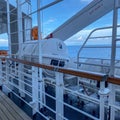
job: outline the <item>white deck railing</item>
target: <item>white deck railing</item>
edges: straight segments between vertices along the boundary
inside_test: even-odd
[[[106,87],[105,89],[104,82],[107,81],[111,83],[109,84],[113,83],[112,87],[114,86],[114,93],[113,99],[116,95],[116,91],[118,88],[120,84],[120,78],[117,78],[105,77],[105,74],[96,73],[92,73],[78,70],[73,70],[62,68],[55,68],[54,66],[50,66],[31,62],[17,59],[9,59],[7,58],[4,62],[4,64],[2,60],[0,63],[0,82],[3,87],[13,94],[18,97],[31,107],[33,110],[33,115],[37,113],[39,113],[43,118],[47,120],[49,119],[64,120],[68,120],[74,116],[83,116],[83,120],[86,117],[96,120],[103,120],[107,118],[108,117],[109,119],[109,112],[113,109],[115,113],[119,111],[119,105],[115,103],[120,101],[116,100],[112,103],[109,98],[110,94],[113,94],[113,91],[109,86],[109,88],[112,92],[105,93]],[[78,80],[77,77],[81,78],[83,77],[89,80],[90,78],[101,83],[100,88],[94,87],[97,88],[95,91],[90,89],[89,87],[78,84],[74,84],[72,85],[68,83],[72,81],[72,78],[66,85],[64,77],[64,74],[70,74],[76,76],[73,78],[76,82]],[[50,78],[43,75],[43,79],[41,80],[40,81],[39,74],[39,69],[40,67],[44,69],[46,69],[51,70],[55,72],[55,76],[54,78]],[[86,90],[91,93],[90,96],[86,94]],[[30,100],[29,103],[26,99],[27,95],[28,96]],[[102,92],[103,90],[103,94],[99,94],[100,90]],[[83,91],[79,91],[82,87]],[[17,90],[19,92],[17,92],[13,90]],[[70,116],[72,115],[71,114],[77,114],[75,115]],[[117,85],[113,85],[114,84],[119,84]],[[82,114],[83,115],[78,115],[78,114]],[[78,118],[78,119],[82,119],[82,118]],[[53,103],[49,102],[52,101]],[[68,111],[69,115],[67,113]]]

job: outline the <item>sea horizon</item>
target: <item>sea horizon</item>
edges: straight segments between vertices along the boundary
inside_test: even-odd
[[[8,46],[0,46],[0,50],[8,50]]]
[[[86,45],[85,49],[84,47],[80,54],[81,57],[96,58],[101,58],[110,59],[111,57],[111,46],[110,44],[107,44],[103,45]],[[81,46],[82,45],[67,45],[68,53],[69,57],[73,58],[77,58],[78,51],[80,50]],[[116,51],[116,58],[119,59],[120,59],[120,55],[119,50],[120,50],[120,46],[118,43]],[[9,46],[0,46],[0,50],[9,50],[8,47]]]

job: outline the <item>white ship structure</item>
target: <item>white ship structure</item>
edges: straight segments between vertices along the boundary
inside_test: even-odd
[[[53,5],[58,4],[64,0],[56,0],[46,6],[40,7],[40,0],[35,0],[35,3],[38,5],[36,10],[32,12],[32,2],[29,0],[13,0],[14,4],[9,0],[0,0],[0,34],[7,33],[8,37],[9,50],[6,52],[1,50],[0,61],[0,87],[2,91],[7,95],[15,102],[19,100],[21,103],[22,109],[34,120],[102,120],[120,120],[120,59],[115,58],[118,44],[116,43],[120,41],[120,36],[118,30],[120,26],[118,23],[118,13],[120,6],[120,0],[94,0],[72,17],[45,38],[41,38],[41,33],[40,12],[45,9]],[[68,52],[67,47],[64,41],[94,22],[102,17],[112,11],[113,13],[113,22],[112,26],[102,27],[96,29],[91,32],[83,44],[80,48],[76,57],[74,60],[70,58]],[[101,39],[106,38],[111,39],[111,59],[101,58],[95,58],[81,57],[81,52],[86,46],[87,42],[91,39],[97,39]],[[111,36],[108,35],[93,37],[92,34],[97,31],[102,30],[106,31],[106,30],[110,29],[112,34]],[[33,22],[32,15],[37,14],[37,27],[32,27]]]

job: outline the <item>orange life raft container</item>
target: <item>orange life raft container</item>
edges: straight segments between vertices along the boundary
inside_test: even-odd
[[[0,50],[0,56],[7,56],[8,54],[7,50]],[[5,62],[5,58],[1,58],[3,62],[4,60]]]

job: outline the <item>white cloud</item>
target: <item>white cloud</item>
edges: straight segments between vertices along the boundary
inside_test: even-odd
[[[78,45],[83,44],[84,40],[85,41],[89,34],[92,30],[83,30],[79,32],[78,33],[67,40],[64,42],[68,45]],[[106,44],[111,43],[112,38],[110,37],[106,37],[108,38],[102,38],[88,39],[90,40],[86,43],[94,45],[99,44]],[[112,36],[112,30],[111,29],[107,29],[105,30],[99,30],[93,33],[91,37],[99,37],[108,36]],[[120,33],[120,29],[118,29],[118,33]]]
[[[78,45],[83,43],[83,42],[86,38],[90,32],[92,30],[83,30],[79,32],[70,38],[65,41],[66,44],[69,45]]]
[[[42,24],[47,25],[56,21],[56,19],[55,18],[51,18]]]

